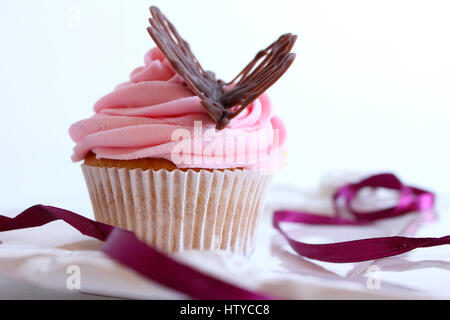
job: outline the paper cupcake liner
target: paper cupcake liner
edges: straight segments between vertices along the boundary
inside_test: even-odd
[[[83,170],[94,210],[96,220],[108,224],[132,231],[140,238],[149,244],[165,252],[181,251],[190,249],[209,250],[223,250],[248,255],[253,253],[257,227],[263,208],[265,196],[271,179],[270,175],[263,174],[258,170],[201,170],[197,172],[193,170],[184,171],[150,170],[98,167],[82,165]]]

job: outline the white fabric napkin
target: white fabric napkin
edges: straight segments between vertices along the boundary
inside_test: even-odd
[[[271,225],[271,216],[274,209],[295,208],[331,214],[330,196],[335,189],[343,183],[357,180],[361,174],[346,174],[327,176],[317,190],[302,191],[288,186],[274,187],[270,193],[259,232],[256,253],[250,258],[242,257],[219,251],[206,252],[190,251],[174,254],[173,257],[204,271],[243,287],[287,299],[383,299],[450,298],[450,293],[442,283],[450,283],[450,260],[446,246],[418,250],[398,256],[367,262],[339,264],[310,260],[297,255]],[[85,293],[126,298],[151,299],[186,299],[185,295],[161,286],[110,260],[99,251],[102,243],[82,235],[61,221],[56,221],[42,227],[0,233],[0,276],[28,281],[43,287],[61,290],[79,290]],[[334,242],[364,238],[397,235],[430,236],[444,236],[449,229],[450,221],[445,215],[450,211],[450,198],[443,198],[437,203],[438,221],[424,223],[421,214],[416,213],[362,227],[334,226],[290,225],[285,226],[296,239],[312,243]],[[77,203],[62,203],[57,205],[92,218],[90,203],[84,201]],[[376,194],[375,197],[383,198],[386,203],[392,200],[393,194]],[[13,217],[22,210],[6,214]]]

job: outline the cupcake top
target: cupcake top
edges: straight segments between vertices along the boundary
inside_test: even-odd
[[[233,82],[227,84],[215,78],[214,73],[203,70],[186,43],[157,8],[151,7],[152,14],[150,34],[158,46],[148,51],[144,58],[144,66],[136,68],[131,74],[129,81],[119,85],[110,93],[98,100],[94,106],[95,115],[75,123],[69,129],[70,136],[76,144],[72,158],[73,162],[83,160],[90,151],[100,158],[123,160],[131,160],[145,158],[162,158],[170,161],[180,168],[206,168],[210,169],[243,168],[259,168],[276,170],[284,165],[286,130],[282,121],[273,114],[271,103],[264,91],[280,77],[293,61],[293,54],[288,53],[296,40],[285,35],[265,50],[261,51]]]

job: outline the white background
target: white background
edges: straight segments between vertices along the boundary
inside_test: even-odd
[[[3,1],[0,16],[0,93],[1,103],[0,144],[0,209],[5,210],[39,203],[83,199],[88,197],[79,165],[70,161],[73,144],[66,132],[71,123],[91,115],[93,103],[117,84],[126,80],[130,72],[142,63],[143,55],[153,44],[146,31],[149,5],[157,4],[190,43],[205,68],[213,70],[224,80],[230,80],[258,51],[286,32],[296,33],[299,37],[295,50],[297,58],[291,69],[269,92],[276,112],[285,120],[289,134],[288,167],[276,176],[276,182],[308,186],[316,185],[323,173],[334,170],[394,171],[405,180],[442,193],[450,193],[450,152],[448,148],[450,105],[450,1],[243,1],[190,1],[186,0],[142,1],[73,0],[69,1]]]

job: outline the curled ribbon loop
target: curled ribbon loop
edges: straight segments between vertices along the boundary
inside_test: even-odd
[[[416,188],[405,186],[394,174],[386,173],[369,177],[357,183],[347,185],[340,188],[336,191],[333,197],[333,204],[336,215],[340,215],[340,210],[337,202],[341,198],[345,199],[346,210],[354,216],[358,221],[373,221],[397,216],[416,211],[426,210],[432,208],[434,203],[434,195],[430,192]],[[359,191],[366,187],[375,188],[384,188],[399,191],[399,200],[396,206],[389,208],[380,210],[365,212],[357,211],[352,207],[352,203]]]
[[[335,216],[330,217],[302,211],[286,210],[275,211],[273,218],[273,225],[286,239],[290,245],[298,254],[312,259],[337,263],[358,262],[372,260],[396,255],[410,251],[416,248],[450,244],[450,236],[438,238],[413,238],[396,236],[357,240],[336,243],[322,244],[310,244],[294,240],[280,227],[282,222],[324,225],[365,225],[380,219],[390,218],[417,211],[424,211],[432,208],[434,204],[434,194],[428,191],[404,185],[395,175],[387,173],[369,177],[357,183],[345,185],[337,190],[332,197]],[[352,207],[352,203],[360,190],[367,187],[376,188],[385,188],[399,191],[399,199],[396,206],[386,209],[364,212],[357,211]],[[353,215],[354,219],[342,218],[338,202],[341,197],[344,201],[346,210]]]

